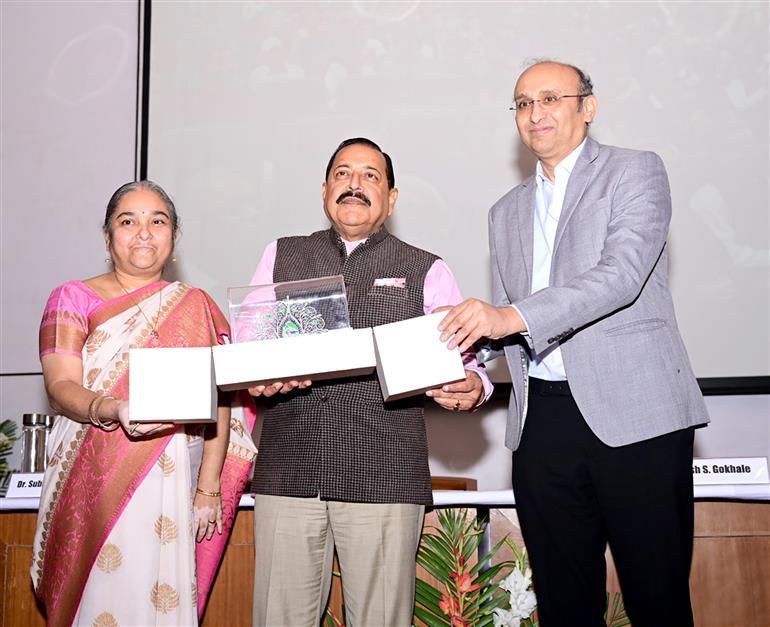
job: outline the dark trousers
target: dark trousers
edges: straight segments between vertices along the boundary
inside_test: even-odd
[[[529,405],[520,447],[513,454],[513,486],[522,533],[531,561],[541,627],[604,627],[606,577],[605,548],[609,542],[619,577],[625,606],[633,627],[690,627],[693,623],[689,592],[689,573],[693,544],[692,428],[617,448],[606,446],[590,431],[569,391],[567,382],[553,383],[530,379]]]

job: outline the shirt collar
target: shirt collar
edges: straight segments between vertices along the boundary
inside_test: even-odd
[[[362,240],[350,241],[346,240],[332,227],[330,230],[330,234],[333,240],[339,243],[336,245],[344,247],[346,255],[350,255],[353,251],[361,245],[366,243],[372,246],[385,239],[390,233],[384,225],[379,228],[379,230],[373,233],[367,238]]]
[[[586,142],[587,136],[571,153],[555,166],[554,170],[555,178],[558,179],[563,175],[569,178],[579,156]],[[538,159],[536,166],[536,174],[540,182],[551,182],[544,174],[541,163]]]
[[[362,244],[368,240],[363,240],[349,241],[341,237],[340,238],[346,249],[346,254],[349,256],[355,248]]]

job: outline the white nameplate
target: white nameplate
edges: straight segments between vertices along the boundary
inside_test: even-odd
[[[11,476],[9,486],[6,494],[6,498],[40,498],[43,481],[43,473],[16,473]]]
[[[770,483],[768,476],[768,458],[756,457],[748,458],[697,458],[693,460],[693,481],[694,485],[736,484],[766,484]]]

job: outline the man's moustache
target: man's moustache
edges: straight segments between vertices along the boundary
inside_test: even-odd
[[[371,203],[367,196],[362,193],[357,191],[349,190],[340,195],[337,200],[335,204],[339,204],[348,198],[355,198],[360,200],[366,204],[367,206],[371,206]]]

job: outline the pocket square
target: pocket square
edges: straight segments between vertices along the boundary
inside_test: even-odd
[[[373,287],[387,287],[406,288],[406,278],[378,278],[374,280]]]

